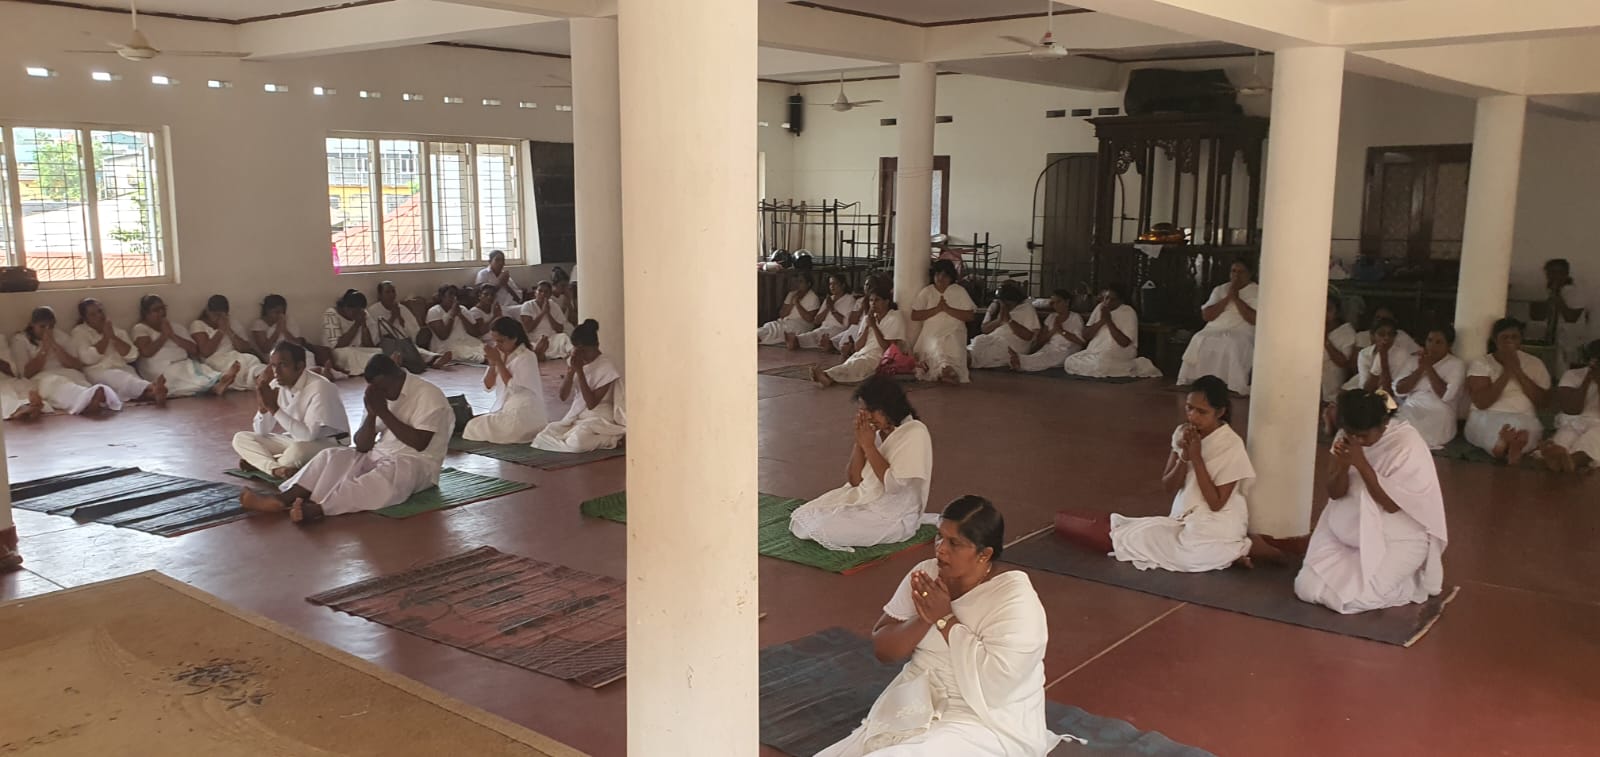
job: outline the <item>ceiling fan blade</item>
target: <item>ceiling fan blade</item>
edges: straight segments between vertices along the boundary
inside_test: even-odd
[[[551,84],[549,85],[537,85],[538,88],[549,89],[572,89],[572,84]]]
[[[870,99],[866,100],[851,101],[850,105],[859,107],[862,106],[885,102],[880,99]]]
[[[1007,40],[1031,49],[1040,46],[1036,40],[1031,40],[1013,35],[1000,35],[999,39]]]
[[[195,51],[173,50],[162,50],[159,54],[182,57],[201,57],[224,58],[244,58],[253,54],[249,52],[217,51]]]
[[[1031,51],[1025,50],[1017,50],[1019,51],[1007,52],[996,52],[983,54],[984,57],[1013,57],[1026,55]]]
[[[68,49],[61,52],[79,54],[109,54],[113,55],[117,54],[117,50],[106,50],[96,49],[92,50],[86,49]]]

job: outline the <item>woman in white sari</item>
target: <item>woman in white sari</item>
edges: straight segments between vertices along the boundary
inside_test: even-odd
[[[861,332],[859,339],[848,346],[846,359],[839,365],[825,370],[813,365],[812,379],[825,388],[837,383],[856,384],[866,380],[875,374],[886,350],[892,345],[898,345],[899,350],[905,350],[906,324],[904,317],[894,306],[888,286],[884,285],[868,296],[868,309],[858,326]]]
[[[1338,298],[1330,296],[1327,301],[1322,379],[1322,399],[1324,403],[1333,404],[1348,379],[1353,375],[1358,366],[1357,332],[1342,316]]]
[[[599,324],[593,319],[588,319],[573,330],[574,351],[568,359],[569,369],[560,388],[559,397],[572,402],[563,420],[549,423],[535,438],[531,446],[548,451],[576,453],[615,448],[623,441],[626,432],[625,383],[619,369],[611,359],[600,352],[598,337]]]
[[[484,388],[494,392],[495,404],[489,413],[472,418],[465,427],[462,437],[466,440],[502,444],[529,444],[548,423],[538,358],[526,333],[516,319],[506,317],[495,321],[491,327],[491,343],[486,351],[487,367],[483,380]]]
[[[1126,292],[1120,284],[1111,282],[1102,293],[1101,302],[1092,315],[1084,332],[1088,344],[1085,349],[1066,358],[1062,367],[1069,374],[1095,378],[1114,377],[1161,377],[1161,372],[1149,360],[1137,355],[1139,326],[1138,315],[1132,307],[1126,304]]]
[[[139,302],[140,320],[130,332],[139,354],[138,368],[141,375],[152,382],[161,377],[165,379],[169,397],[185,397],[205,393],[220,395],[225,393],[236,377],[236,373],[220,373],[200,361],[196,344],[174,329],[168,317],[167,307],[158,295],[145,295]]]
[[[79,322],[71,332],[71,338],[80,358],[85,365],[83,372],[91,382],[110,386],[124,402],[145,401],[164,407],[168,395],[165,376],[157,376],[153,382],[140,377],[130,364],[139,358],[138,350],[128,332],[113,325],[100,302],[92,298],[86,298],[78,303]]]
[[[535,352],[540,359],[564,359],[572,353],[573,347],[571,336],[573,325],[568,321],[566,313],[553,298],[553,286],[547,281],[539,281],[530,299],[522,305],[517,314]]]
[[[847,355],[854,351],[856,342],[859,338],[862,320],[869,309],[870,294],[881,290],[890,292],[888,300],[893,301],[891,281],[884,290],[884,279],[877,274],[869,274],[864,280],[861,289],[861,295],[857,297],[853,308],[848,314],[846,327],[821,346],[825,352],[841,352]]]
[[[1058,534],[1145,570],[1158,569],[1180,572],[1203,572],[1227,568],[1251,553],[1252,543],[1248,533],[1247,489],[1255,474],[1243,441],[1232,428],[1229,388],[1219,377],[1207,375],[1195,380],[1185,402],[1185,423],[1175,429],[1162,483],[1176,491],[1169,516],[1134,517],[1063,512],[1056,516]]]
[[[982,369],[1008,366],[1012,356],[1029,348],[1040,331],[1040,323],[1037,312],[1020,287],[1012,282],[1007,282],[1000,287],[995,301],[987,311],[981,327],[982,333],[974,337],[968,347],[971,367]]]
[[[875,702],[860,726],[843,740],[816,754],[822,757],[1044,757],[1062,740],[1046,727],[1043,660],[1048,635],[1046,613],[1025,572],[994,569],[1004,549],[1004,520],[992,504],[983,498],[969,495],[952,502],[941,515],[934,559],[917,564],[903,580],[872,630],[875,654],[882,663],[908,662]]]
[[[1558,411],[1555,434],[1541,450],[1541,456],[1551,471],[1571,473],[1587,470],[1600,462],[1600,339],[1586,345],[1582,353],[1587,365],[1569,370],[1563,376],[1555,394],[1555,406]]]
[[[1329,500],[1309,540],[1303,565],[1293,586],[1299,599],[1348,614],[1424,601],[1442,591],[1442,555],[1448,541],[1443,500],[1434,462],[1423,437],[1405,421],[1390,418],[1397,408],[1385,393],[1350,390],[1339,396],[1337,416],[1341,430],[1333,443],[1327,493]]]
[[[332,366],[341,372],[352,375],[361,375],[371,358],[382,353],[378,339],[378,329],[367,312],[367,300],[364,294],[354,289],[348,289],[323,315],[322,342],[331,354]]]
[[[236,391],[253,391],[260,376],[267,368],[260,357],[252,353],[253,345],[245,338],[246,330],[231,319],[229,302],[225,296],[213,295],[208,300],[205,309],[189,327],[190,335],[206,365],[217,371],[232,372],[236,376],[230,388]]]
[[[967,349],[967,324],[975,316],[976,306],[967,290],[957,283],[957,274],[954,264],[948,260],[938,260],[933,265],[933,281],[915,296],[911,304],[911,320],[922,325],[913,347],[913,354],[917,362],[916,376],[918,380],[954,383],[970,382]]]
[[[52,308],[45,306],[33,309],[28,327],[12,339],[12,355],[18,363],[21,377],[34,381],[43,400],[55,410],[72,414],[93,414],[103,410],[119,411],[123,403],[113,388],[104,385],[91,383],[81,371],[84,366],[68,338],[56,329],[57,321]]]
[[[858,297],[851,293],[847,282],[842,274],[833,274],[828,277],[828,295],[822,302],[814,320],[815,328],[798,334],[791,334],[786,337],[788,349],[816,349],[832,345],[832,339],[847,329],[855,312]]]
[[[758,344],[766,346],[786,346],[788,338],[811,330],[820,308],[820,300],[812,288],[810,280],[804,273],[793,273],[790,280],[790,292],[786,295],[777,319],[758,327]]]
[[[260,303],[260,317],[251,324],[250,334],[259,354],[270,355],[279,343],[288,342],[302,347],[307,352],[307,365],[316,372],[331,380],[337,379],[340,375],[332,368],[333,354],[330,348],[311,342],[297,333],[287,312],[287,300],[282,295],[268,294]]]
[[[1396,416],[1417,430],[1432,449],[1442,448],[1456,437],[1458,432],[1459,398],[1466,379],[1466,364],[1451,352],[1455,336],[1454,328],[1447,325],[1428,331],[1423,349],[1406,362],[1411,372],[1398,378],[1394,387],[1402,404]]]
[[[1466,440],[1511,465],[1520,464],[1523,455],[1535,449],[1542,440],[1544,428],[1536,410],[1545,402],[1551,382],[1548,370],[1543,362],[1521,350],[1523,324],[1514,318],[1502,318],[1494,324],[1487,354],[1473,362],[1468,371],[1466,385],[1472,405],[1464,431]]]
[[[1395,385],[1398,380],[1408,375],[1415,369],[1415,355],[1397,342],[1398,328],[1393,321],[1385,319],[1376,322],[1371,331],[1372,343],[1360,350],[1357,359],[1357,370],[1352,383],[1356,385],[1352,387],[1373,391],[1381,389],[1395,395]]]
[[[469,309],[463,306],[459,299],[461,292],[456,286],[444,285],[438,289],[438,304],[432,306],[426,314],[426,324],[433,335],[433,346],[440,352],[450,352],[458,361],[482,364],[485,360],[485,347],[479,322],[481,318],[475,308]]]
[[[1065,359],[1085,347],[1083,318],[1071,309],[1072,296],[1067,290],[1059,289],[1052,294],[1050,304],[1053,311],[1033,341],[1033,352],[1026,354],[1014,350],[1010,355],[1010,365],[1014,371],[1038,372],[1061,367]]]
[[[396,285],[391,281],[381,281],[376,290],[378,301],[368,308],[369,317],[375,319],[380,349],[387,351],[404,351],[407,347],[415,349],[418,357],[426,368],[441,369],[448,367],[455,357],[447,351],[438,353],[423,348],[416,342],[422,328],[411,308],[399,300]]]
[[[1200,312],[1208,324],[1193,336],[1184,354],[1176,381],[1178,385],[1188,385],[1201,375],[1216,375],[1226,382],[1230,391],[1240,395],[1248,395],[1250,388],[1259,286],[1251,281],[1253,273],[1245,260],[1235,260],[1230,267],[1229,281],[1215,288]]]
[[[859,406],[853,420],[853,446],[847,470],[847,483],[802,505],[791,514],[790,530],[796,537],[813,540],[831,550],[842,551],[903,541],[912,537],[923,522],[933,468],[933,451],[929,430],[917,417],[901,386],[891,378],[873,376],[858,387],[854,396]]]
[[[36,420],[49,409],[38,389],[36,382],[21,377],[21,366],[14,363],[9,346],[4,339],[0,339],[0,417],[4,417],[7,421],[27,421]],[[0,563],[0,571],[6,568]]]

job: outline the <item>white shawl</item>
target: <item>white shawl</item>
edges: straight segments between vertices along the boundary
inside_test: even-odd
[[[915,511],[925,510],[930,490],[933,462],[931,435],[925,425],[915,418],[907,418],[888,435],[878,440],[877,447],[890,465],[881,482],[883,500],[915,497]],[[869,464],[865,467],[863,483],[876,480],[875,469]],[[906,502],[906,510],[912,510],[911,502]]]
[[[505,356],[505,362],[512,376],[509,382],[497,378],[494,390],[495,403],[491,412],[500,412],[514,393],[523,392],[530,393],[537,401],[537,406],[543,413],[544,397],[537,355],[519,344],[510,354]],[[495,367],[490,367],[486,370],[495,371]],[[498,349],[492,346],[488,349]]]
[[[1427,532],[1430,543],[1428,556],[1424,565],[1421,585],[1430,597],[1442,590],[1442,554],[1448,543],[1444,505],[1434,460],[1428,445],[1418,431],[1403,420],[1391,420],[1380,439],[1364,451],[1384,490],[1403,512],[1418,522]],[[1372,497],[1357,472],[1352,468],[1349,494],[1359,496],[1360,518],[1360,556],[1363,581],[1370,584],[1382,564],[1387,548],[1382,520],[1383,510]]]
[[[1229,500],[1237,498],[1242,502],[1246,500],[1248,487],[1256,475],[1243,441],[1230,425],[1224,423],[1201,440],[1201,455],[1207,470],[1215,484],[1219,487],[1238,482]],[[1172,517],[1181,520],[1197,512],[1210,514],[1214,512],[1206,501],[1197,483],[1197,478],[1192,464],[1187,472],[1184,485],[1175,499]],[[1174,432],[1172,439],[1173,451],[1180,451],[1184,426],[1180,425]]]

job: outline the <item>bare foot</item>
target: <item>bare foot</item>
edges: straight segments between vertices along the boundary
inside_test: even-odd
[[[231,388],[241,369],[241,365],[236,361],[230,367],[218,380],[216,384],[211,388],[210,393],[216,396],[221,396]]]
[[[539,341],[534,345],[534,350],[538,359],[542,361],[548,359],[547,354],[549,346],[549,337],[547,335],[541,337]]]
[[[1496,459],[1501,459],[1507,457],[1510,445],[1510,439],[1513,433],[1512,428],[1508,425],[1503,425],[1499,432],[1497,439],[1497,443],[1491,451],[1491,455]]]
[[[82,413],[85,415],[91,415],[96,414],[105,409],[106,403],[105,390],[102,388],[97,388],[93,392],[88,404]]]
[[[1008,350],[1009,354],[1009,366],[1014,371],[1019,371],[1021,370],[1019,354],[1014,350]]]
[[[822,351],[827,354],[834,354],[838,352],[838,348],[831,339],[825,339],[821,344]]]
[[[959,383],[959,378],[957,373],[952,366],[947,365],[941,372],[939,379],[941,382],[954,384]]]
[[[244,459],[240,458],[237,466],[239,470],[247,472],[259,472],[259,469],[252,465]]]
[[[243,510],[254,512],[281,512],[286,509],[280,499],[275,496],[264,495],[245,487],[240,494],[240,503]]]
[[[1528,432],[1520,429],[1511,433],[1508,441],[1509,445],[1505,455],[1507,464],[1511,466],[1519,466],[1524,456],[1529,438]]]
[[[1565,449],[1553,444],[1546,444],[1540,448],[1540,455],[1547,469],[1554,473],[1570,472],[1567,467],[1571,465],[1571,457]]]
[[[290,518],[293,523],[303,525],[321,520],[324,516],[322,508],[315,503],[300,499],[296,499],[289,508]]]
[[[835,382],[817,364],[810,367],[812,380],[823,388],[831,387]]]
[[[149,391],[156,407],[161,408],[166,407],[169,394],[165,376],[158,377],[156,381],[151,384]]]
[[[440,368],[446,368],[454,361],[455,357],[452,351],[446,351],[440,355],[438,360]]]
[[[798,337],[793,334],[785,334],[785,346],[791,351],[799,349]]]
[[[294,468],[280,466],[275,468],[270,471],[270,475],[281,480],[285,480],[293,476],[296,471]]]

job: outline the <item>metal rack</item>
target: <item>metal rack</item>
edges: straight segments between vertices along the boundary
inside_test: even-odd
[[[859,266],[887,265],[892,263],[892,248],[883,235],[887,217],[863,211],[859,202],[847,203],[834,199],[812,203],[804,201],[763,201],[758,206],[760,233],[759,250],[763,260],[776,250],[807,250],[817,266]]]

